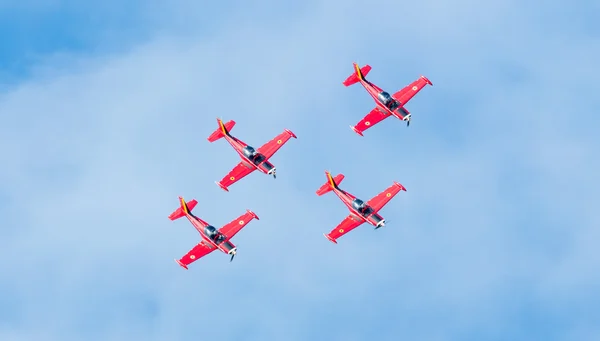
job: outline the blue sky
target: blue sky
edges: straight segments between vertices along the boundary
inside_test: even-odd
[[[296,6],[261,0],[252,5],[240,1],[207,6],[194,1],[106,2],[101,7],[58,1],[21,2],[18,6],[0,2],[1,71],[0,116],[0,211],[4,218],[0,234],[0,340],[186,340],[191,338],[233,340],[401,340],[600,340],[600,267],[598,201],[598,93],[599,28],[592,20],[599,7],[591,1],[569,5],[528,2],[423,1],[407,5],[387,0],[375,6],[365,1],[308,1]],[[199,236],[189,223],[166,218],[178,206],[177,195],[200,201],[194,213],[218,227],[250,208],[260,216],[234,238],[240,252],[232,264],[223,254],[213,253],[184,271],[174,262],[198,242]],[[360,86],[345,88],[341,83],[352,71],[352,61],[373,66],[369,79],[392,93],[423,74],[433,81],[406,106],[414,115],[410,128],[395,120],[383,122],[359,137],[348,128],[372,109],[374,102]],[[334,195],[316,197],[315,190],[325,182],[324,170],[347,175],[341,187],[366,200],[398,180],[407,188],[380,212],[391,223],[377,231],[363,225],[333,245],[322,236],[342,220],[348,212]],[[298,136],[273,157],[278,179],[254,173],[224,192],[214,184],[239,161],[224,140],[209,144],[206,139],[216,127],[215,117],[237,120],[232,134],[257,147],[288,127]]]

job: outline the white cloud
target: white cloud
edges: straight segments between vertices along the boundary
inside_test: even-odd
[[[0,153],[9,161],[0,169],[0,202],[6,215],[0,252],[4,277],[0,312],[1,339],[30,340],[40,329],[47,340],[187,339],[194,338],[304,339],[308,337],[364,339],[366,330],[381,339],[404,337],[446,340],[519,327],[506,311],[515,311],[525,320],[542,314],[539,309],[557,304],[575,315],[588,307],[584,297],[595,299],[597,252],[593,249],[596,163],[591,156],[599,142],[592,130],[597,102],[591,95],[595,49],[590,41],[540,37],[538,21],[526,22],[514,3],[497,3],[486,7],[470,2],[428,2],[405,8],[390,2],[381,8],[358,2],[342,5],[325,2],[284,25],[265,16],[235,12],[223,21],[237,24],[224,31],[189,33],[180,39],[169,35],[187,25],[174,25],[163,35],[124,54],[68,62],[77,64],[74,72],[64,67],[23,83],[0,98],[2,116]],[[354,61],[372,64],[371,80],[392,92],[424,73],[434,82],[407,105],[415,119],[409,130],[393,118],[373,128],[362,139],[348,129],[374,105],[362,88],[341,86]],[[250,208],[260,216],[234,239],[241,252],[230,265],[225,255],[214,253],[183,271],[174,262],[199,240],[190,223],[165,218],[177,207],[177,195],[199,199],[197,214],[218,227]],[[323,170],[347,174],[342,187],[366,200],[396,180],[408,187],[381,212],[392,223],[378,232],[362,226],[333,245],[322,236],[346,216],[345,208],[332,194],[318,198],[314,192],[325,181]],[[223,140],[211,144],[205,139],[216,127],[216,116],[238,121],[232,134],[257,147],[288,127],[297,134],[273,159],[280,172],[276,180],[254,173],[224,193],[214,183],[237,163],[236,155]],[[559,335],[594,335],[595,328],[585,320],[578,326],[566,322]],[[529,317],[517,298],[530,293],[537,301]],[[185,21],[194,18],[190,7],[175,7]],[[522,332],[528,339],[542,332],[533,329]],[[549,48],[560,42],[563,50]]]

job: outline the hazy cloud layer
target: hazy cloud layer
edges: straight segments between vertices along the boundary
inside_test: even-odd
[[[415,4],[314,1],[294,6],[261,1],[254,6],[234,3],[209,10],[193,1],[159,2],[133,9],[133,29],[145,34],[115,41],[116,50],[105,49],[46,56],[29,67],[37,70],[0,94],[0,211],[5,219],[0,230],[0,340],[182,340],[186,339],[307,340],[423,339],[430,340],[592,340],[600,337],[598,225],[598,144],[597,129],[598,28],[589,17],[598,8],[583,2],[573,8],[532,2],[425,1]],[[174,262],[198,242],[198,234],[187,221],[170,222],[166,216],[178,207],[177,195],[200,201],[194,213],[218,227],[250,208],[260,216],[233,239],[240,251],[234,262],[215,252],[184,270]],[[361,86],[346,88],[340,83],[352,72],[352,61],[373,66],[369,79],[392,93],[423,74],[433,81],[406,106],[414,114],[410,129],[392,118],[358,136],[349,129],[375,105]],[[324,169],[347,175],[341,187],[367,200],[397,180],[408,188],[381,211],[390,224],[377,232],[364,225],[333,244],[322,237],[344,218],[348,211],[333,194],[317,197],[314,191],[325,182]],[[232,186],[228,194],[214,184],[239,161],[226,141],[209,142],[205,139],[217,127],[215,117],[237,120],[233,134],[256,148],[288,127],[297,135],[271,159],[278,169],[278,180],[256,173]],[[99,33],[115,28],[98,26]]]

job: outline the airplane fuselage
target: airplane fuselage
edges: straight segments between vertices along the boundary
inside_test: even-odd
[[[203,243],[211,246],[218,249],[226,254],[236,254],[237,249],[233,243],[232,243],[218,232],[215,228],[206,222],[190,213],[186,215],[188,219],[200,234],[202,238]],[[212,233],[212,238],[207,234]],[[223,237],[219,238],[219,235]]]
[[[244,142],[230,135],[226,135],[225,137],[230,144],[235,150],[241,158],[243,163],[248,167],[256,169],[265,174],[271,175],[275,174],[276,170],[275,166],[268,161],[263,155],[257,152],[250,159],[247,148],[250,147],[253,151],[254,149]]]
[[[363,86],[369,93],[376,103],[381,112],[388,115],[392,115],[396,117],[401,120],[408,121],[411,115],[404,107],[402,103],[398,103],[398,107],[391,111],[381,100],[379,96],[384,91],[376,85],[365,80],[361,80],[360,82]]]
[[[360,211],[354,206],[355,200],[360,200],[353,195],[343,190],[336,188],[334,191],[336,195],[340,198],[350,211],[353,216],[357,219],[375,226],[376,229],[385,226],[385,219],[376,212],[373,211],[370,207],[365,204],[368,212],[366,214]]]

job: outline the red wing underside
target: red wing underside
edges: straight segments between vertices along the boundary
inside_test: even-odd
[[[237,233],[251,221],[255,217],[250,213],[246,213],[222,227],[219,231],[223,234],[229,239],[233,238]]]
[[[291,137],[290,133],[283,132],[259,148],[258,148],[257,152],[265,156],[266,159],[270,159]]]
[[[192,263],[214,251],[216,248],[209,247],[202,243],[199,243],[178,261],[178,263],[187,269],[187,266]]]
[[[404,188],[398,184],[394,184],[368,201],[367,204],[376,212],[382,208],[396,195]]]
[[[409,101],[422,89],[428,84],[426,80],[422,78],[420,78],[413,82],[399,91],[393,94],[392,97],[398,101],[403,105],[404,105]]]
[[[361,225],[365,221],[357,220],[351,215],[349,215],[335,228],[325,237],[335,242],[335,240],[339,238],[357,227]]]
[[[361,135],[366,130],[380,122],[390,116],[389,114],[385,113],[385,114],[376,107],[372,110],[360,121],[353,127],[353,131],[354,130]]]
[[[228,187],[246,176],[251,173],[256,169],[254,168],[250,168],[241,162],[233,168],[220,182],[221,186]]]

